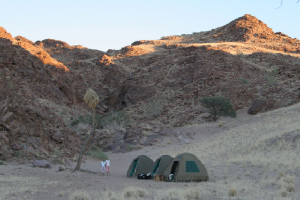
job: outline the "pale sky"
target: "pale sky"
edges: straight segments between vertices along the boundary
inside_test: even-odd
[[[138,40],[154,40],[159,39],[163,36],[190,34],[194,32],[208,31],[226,24],[233,20],[246,14],[250,14],[256,17],[265,23],[276,32],[281,32],[291,37],[300,39],[300,3],[296,3],[298,0],[283,0],[283,4],[281,8],[277,9],[280,5],[281,0],[0,0],[0,26],[4,27],[14,37],[20,35],[34,42],[38,40],[49,39],[61,40],[71,45],[81,45],[88,48],[106,51],[109,49],[120,49]]]

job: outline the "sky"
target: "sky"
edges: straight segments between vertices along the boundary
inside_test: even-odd
[[[300,39],[300,2],[297,3],[298,0],[283,0],[283,5],[279,8],[282,0],[0,0],[0,25],[15,37],[20,35],[34,42],[39,40],[50,39],[60,40],[72,45],[81,45],[88,48],[106,51],[109,49],[119,49],[139,40],[157,40],[164,36],[191,34],[195,32],[207,31],[224,25],[246,14],[250,14],[256,17],[265,23],[276,32],[281,32],[290,36],[290,37]]]

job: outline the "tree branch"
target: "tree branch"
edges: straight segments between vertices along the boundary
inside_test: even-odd
[[[280,6],[277,8],[274,9],[278,9],[282,7],[283,1],[284,0],[281,0]],[[300,0],[296,0],[298,1],[295,3],[299,3],[300,1]]]

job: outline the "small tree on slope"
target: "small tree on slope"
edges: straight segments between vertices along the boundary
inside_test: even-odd
[[[236,112],[230,102],[230,100],[223,98],[225,97],[218,96],[216,97],[203,97],[200,101],[203,107],[208,108],[211,115],[210,115],[213,119],[215,121],[221,116],[225,116],[236,117]]]

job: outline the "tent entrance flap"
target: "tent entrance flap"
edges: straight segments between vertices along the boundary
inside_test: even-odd
[[[129,176],[131,177],[132,176],[134,171],[135,171],[137,165],[138,159],[136,159],[135,161],[134,159],[133,167],[132,168]]]
[[[153,176],[156,172],[158,169],[161,159],[159,159],[156,164],[153,170],[152,175]]]
[[[171,174],[175,174],[177,170],[177,167],[179,162],[178,161],[174,161],[173,166],[172,164]]]

